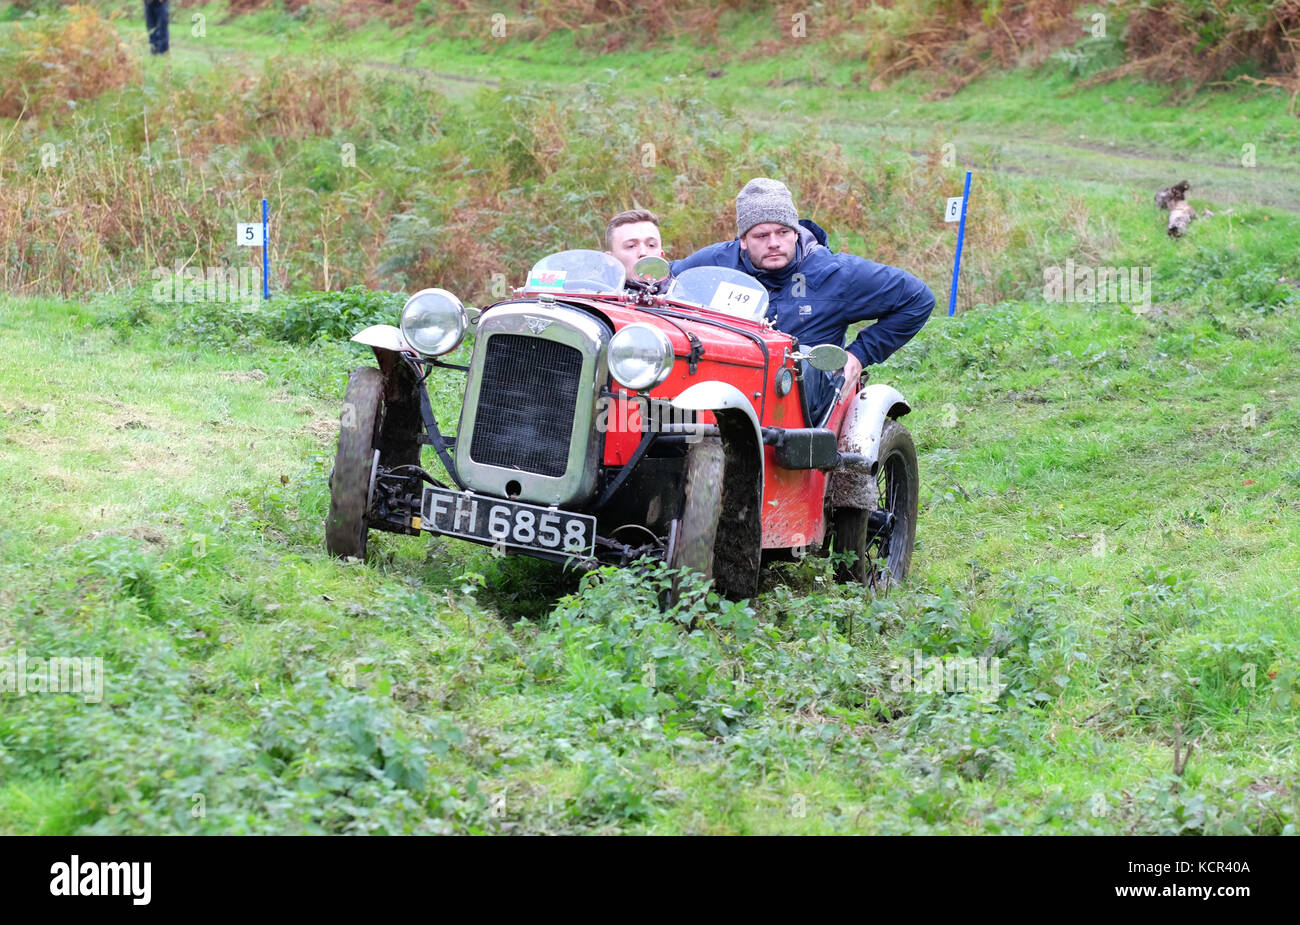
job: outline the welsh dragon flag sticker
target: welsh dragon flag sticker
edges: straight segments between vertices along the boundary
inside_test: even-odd
[[[529,276],[528,289],[563,289],[567,273],[563,270],[536,270]]]

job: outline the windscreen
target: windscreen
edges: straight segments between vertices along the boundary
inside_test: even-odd
[[[736,270],[720,267],[697,267],[685,271],[673,280],[666,294],[669,299],[710,309],[721,313],[754,321],[763,320],[770,298],[763,285],[749,275]]]
[[[534,265],[529,272],[525,287],[526,291],[536,291],[562,293],[620,293],[625,285],[625,271],[623,265],[611,255],[598,251],[575,249],[549,255]]]

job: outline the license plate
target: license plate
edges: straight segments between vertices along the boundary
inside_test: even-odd
[[[593,555],[597,518],[552,508],[444,489],[425,485],[422,501],[422,528],[438,533],[515,548],[581,556]]]

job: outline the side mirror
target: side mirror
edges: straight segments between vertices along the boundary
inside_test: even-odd
[[[647,256],[638,260],[634,265],[633,274],[636,279],[641,281],[652,282],[666,278],[670,274],[669,262],[662,257],[652,256]]]
[[[819,370],[829,372],[840,370],[846,365],[848,357],[847,351],[841,347],[831,344],[824,344],[813,347],[806,355],[810,365]]]

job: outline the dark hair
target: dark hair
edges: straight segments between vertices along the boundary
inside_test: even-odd
[[[652,222],[658,229],[659,223],[656,214],[644,209],[634,209],[621,212],[612,217],[607,224],[604,237],[606,250],[612,250],[612,235],[614,230],[622,225],[641,222]]]

